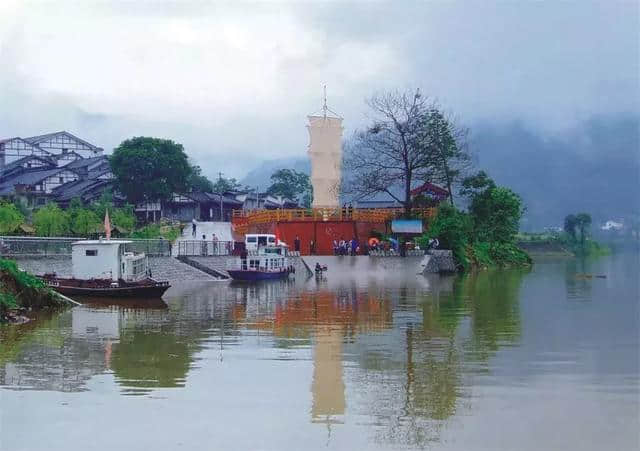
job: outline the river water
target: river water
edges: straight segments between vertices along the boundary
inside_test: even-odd
[[[634,450],[639,448],[639,256],[625,254],[593,260],[561,259],[540,261],[530,270],[499,270],[461,277],[418,277],[416,259],[317,258],[330,266],[326,278],[247,285],[214,282],[181,284],[151,305],[95,303],[38,319],[24,326],[0,326],[0,449],[5,450],[251,450],[386,450],[407,449],[460,450]],[[607,276],[589,278],[582,274]]]

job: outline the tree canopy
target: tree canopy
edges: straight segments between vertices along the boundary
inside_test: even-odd
[[[279,169],[271,175],[271,184],[267,190],[268,194],[279,196],[296,201],[300,204],[306,207],[310,207],[312,200],[312,187],[308,174],[291,169]]]
[[[135,137],[124,141],[115,149],[110,161],[118,190],[133,204],[146,201],[167,200],[175,192],[186,192],[189,185],[189,178],[192,172],[192,168],[182,145],[171,140],[148,137]]]
[[[24,215],[20,212],[16,205],[10,203],[0,202],[0,234],[4,235],[12,233],[16,231],[20,225],[24,223],[25,219]]]
[[[452,187],[471,161],[466,150],[466,130],[458,126],[442,112],[437,104],[428,100],[418,90],[414,92],[392,92],[372,97],[367,103],[374,116],[372,124],[364,130],[358,131],[347,145],[344,161],[348,176],[343,182],[343,192],[359,198],[385,193],[403,205],[407,213],[412,209],[411,190],[423,182],[444,183],[451,193]]]
[[[49,203],[35,212],[33,216],[33,224],[36,230],[36,234],[39,236],[51,237],[52,236],[63,236],[69,233],[70,227],[70,218],[68,212],[61,210],[55,203]]]
[[[469,198],[469,211],[473,217],[475,234],[478,240],[482,242],[512,242],[519,229],[519,222],[525,210],[519,195],[505,187],[498,187],[492,179],[483,171],[477,172],[479,173],[463,179],[461,193]]]
[[[217,181],[213,184],[211,192],[216,193],[220,193],[237,191],[241,191],[244,189],[241,183],[234,178],[227,178],[220,176]]]
[[[188,183],[189,187],[196,191],[205,192],[214,192],[214,184],[206,176],[202,174],[202,170],[200,166],[194,164],[191,168],[191,172],[188,178]]]

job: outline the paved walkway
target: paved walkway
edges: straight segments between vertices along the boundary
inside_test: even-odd
[[[230,222],[220,222],[198,221],[196,224],[196,233],[194,238],[192,231],[192,224],[188,223],[184,228],[182,235],[175,242],[172,247],[172,254],[177,257],[179,245],[178,241],[185,241],[202,240],[203,233],[205,236],[207,241],[211,241],[214,233],[219,241],[233,241],[232,231]]]

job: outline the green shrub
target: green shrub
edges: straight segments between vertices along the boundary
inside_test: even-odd
[[[44,236],[48,237],[55,236],[62,236],[68,234],[70,229],[70,217],[68,213],[62,210],[55,203],[49,203],[35,212],[33,218],[34,225],[38,236]]]
[[[13,204],[1,202],[0,205],[0,234],[3,235],[14,233],[25,220],[24,216],[17,207]]]

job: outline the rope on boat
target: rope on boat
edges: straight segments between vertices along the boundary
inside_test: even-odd
[[[76,306],[81,306],[82,304],[66,296],[59,293],[54,290],[52,290],[56,295],[65,301],[70,303]]]

